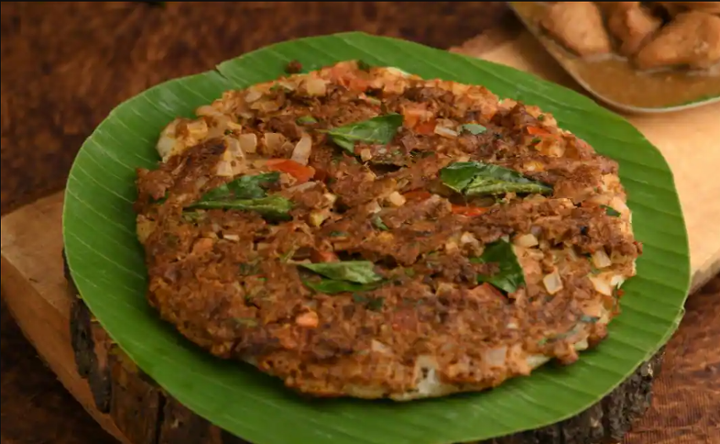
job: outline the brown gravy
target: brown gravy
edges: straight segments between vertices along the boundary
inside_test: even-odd
[[[627,60],[619,56],[614,56],[597,60],[583,59],[571,53],[554,40],[545,35],[537,24],[548,6],[537,2],[512,2],[512,6],[551,55],[557,59],[563,67],[594,93],[620,105],[647,108],[662,108],[678,106],[710,99],[714,97],[720,97],[720,68],[704,72],[691,72],[680,70],[668,70],[652,72],[643,72],[635,70]]]

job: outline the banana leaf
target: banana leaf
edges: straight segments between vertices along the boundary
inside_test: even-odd
[[[551,424],[575,415],[600,400],[661,347],[675,331],[682,316],[689,283],[689,260],[686,230],[671,171],[660,153],[630,123],[575,92],[511,68],[403,41],[357,33],[344,33],[278,43],[222,63],[212,71],[159,84],[117,106],[85,142],[76,158],[67,183],[63,220],[64,241],[71,274],[85,302],[115,342],[166,391],[194,412],[231,433],[257,444],[339,444],[382,443],[442,444],[487,439]],[[283,387],[281,383],[244,364],[215,359],[193,346],[160,319],[144,300],[147,280],[142,251],[134,232],[135,167],[153,167],[160,161],[153,146],[163,126],[177,116],[191,116],[195,108],[216,99],[227,89],[244,87],[280,76],[289,60],[298,60],[308,70],[352,58],[375,65],[392,66],[423,76],[484,85],[499,96],[523,101],[553,113],[562,127],[568,129],[620,163],[620,176],[628,192],[637,239],[644,244],[644,254],[637,263],[638,276],[625,283],[621,315],[609,325],[609,338],[596,350],[583,353],[579,362],[566,368],[546,367],[525,378],[517,378],[492,391],[404,403],[347,399],[319,400],[304,399]]]

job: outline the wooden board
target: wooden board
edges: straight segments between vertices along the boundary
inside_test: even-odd
[[[82,317],[84,304],[77,302],[68,290],[63,275],[61,229],[62,194],[57,194],[20,209],[2,218],[2,285],[8,307],[28,338],[65,386],[103,427],[125,444],[168,444],[178,442],[185,444],[225,444],[238,441],[227,436],[190,414],[140,375],[119,354],[99,353],[105,361],[81,365],[79,373],[71,345],[70,322],[71,314]],[[720,233],[712,222],[720,219],[720,204],[698,207],[695,203],[720,188],[718,177],[710,174],[713,165],[720,165],[720,149],[715,150],[702,136],[706,133],[712,142],[720,140],[720,125],[716,129],[709,124],[713,113],[719,115],[720,108],[693,110],[692,115],[666,116],[633,120],[649,139],[662,149],[675,172],[688,225],[692,254],[693,285],[697,287],[715,273],[720,261]],[[522,34],[509,40],[503,32],[469,42],[459,50],[475,55],[485,54],[487,58],[539,73],[546,78],[570,84],[561,71],[545,66],[550,62],[533,40]],[[630,417],[643,412],[648,402],[647,385],[642,385],[652,374],[659,362],[655,362],[642,367],[634,380],[634,391],[630,397],[637,407],[624,418],[615,433],[626,430]],[[116,397],[109,399],[110,403],[100,409],[84,377],[91,378],[89,364],[110,374]],[[80,342],[103,332],[92,325],[84,331],[74,331]],[[161,423],[146,424],[138,419],[143,418],[141,408],[149,409]],[[139,393],[144,395],[128,407],[122,393]],[[196,441],[177,440],[183,433],[199,437]],[[690,147],[685,139],[695,139]]]

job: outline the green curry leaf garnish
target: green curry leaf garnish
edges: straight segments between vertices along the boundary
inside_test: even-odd
[[[468,196],[489,195],[503,194],[508,192],[550,194],[553,190],[551,186],[525,177],[516,171],[496,165],[474,162],[456,162],[440,170],[440,177],[444,184],[453,190]]]
[[[327,133],[335,144],[354,155],[355,143],[360,142],[368,144],[381,144],[385,145],[392,141],[398,130],[403,125],[403,116],[399,114],[394,113],[376,117],[363,121],[353,123],[327,130]]]
[[[499,268],[498,272],[492,275],[477,275],[478,282],[487,282],[508,293],[512,293],[525,284],[525,279],[523,270],[520,265],[514,251],[511,243],[500,239],[499,241],[486,245],[484,252],[480,257],[471,259],[472,263],[496,263]]]

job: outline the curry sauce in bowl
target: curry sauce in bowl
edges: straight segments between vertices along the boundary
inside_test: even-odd
[[[720,101],[720,2],[673,3],[669,2],[510,2],[511,6],[530,31],[537,37],[546,49],[581,86],[606,103],[623,111],[652,113],[673,111]]]

